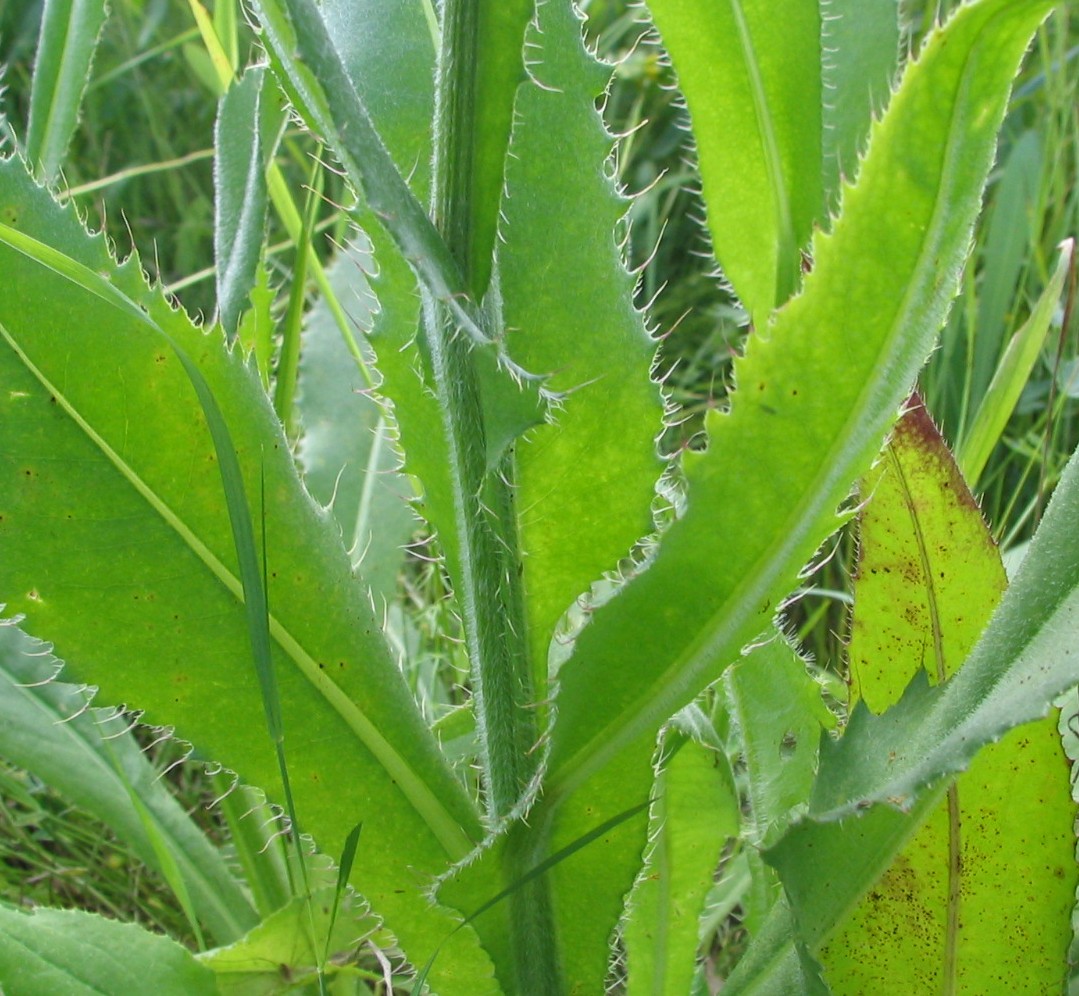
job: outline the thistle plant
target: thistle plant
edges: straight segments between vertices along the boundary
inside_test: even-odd
[[[1071,460],[1011,586],[963,476],[913,388],[957,293],[1014,77],[1032,37],[1054,6],[1047,0],[970,0],[901,67],[894,3],[651,0],[646,12],[672,62],[691,122],[710,245],[749,327],[727,400],[708,413],[699,440],[662,462],[655,439],[669,420],[647,312],[638,308],[621,246],[629,201],[611,177],[613,138],[598,111],[612,72],[584,43],[578,11],[566,1],[251,0],[263,60],[241,71],[227,37],[235,15],[189,2],[222,92],[215,142],[217,315],[200,327],[55,196],[102,12],[77,2],[46,5],[26,142],[0,163],[0,595],[9,621],[12,709],[39,708],[44,648],[64,663],[60,679],[94,686],[96,707],[121,706],[178,736],[241,783],[226,798],[243,878],[173,825],[154,789],[139,790],[139,756],[87,745],[101,771],[88,802],[125,827],[189,914],[202,951],[84,913],[1,910],[0,979],[12,992],[127,991],[140,980],[177,993],[370,989],[353,956],[362,939],[402,952],[415,969],[410,986],[439,993],[600,993],[612,979],[632,993],[705,992],[698,924],[717,903],[739,908],[749,941],[723,992],[800,992],[1057,990],[1066,984],[1076,879],[1072,801],[1050,706],[1079,680],[1079,467]],[[419,520],[456,599],[467,662],[467,702],[424,714],[398,658],[412,631],[397,602],[397,576]],[[801,655],[786,629],[788,601],[816,556],[856,517],[861,534],[846,687]],[[322,164],[343,176],[350,230],[331,269],[312,250]],[[284,317],[269,306],[265,235],[271,205],[298,248]],[[283,132],[298,123],[322,148],[303,206],[293,201],[277,159]],[[993,387],[977,449],[958,454],[971,478],[1015,397],[1016,376]],[[1030,339],[1043,340],[1072,263],[1069,245],[1030,318]],[[241,812],[274,806],[293,844],[268,841]],[[1000,933],[1023,926],[1022,965],[1001,950]],[[22,748],[27,767],[53,750]],[[307,277],[319,290],[305,321]]]

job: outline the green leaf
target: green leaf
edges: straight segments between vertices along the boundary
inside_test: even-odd
[[[674,65],[692,120],[710,232],[718,261],[758,327],[763,329],[773,308],[786,300],[799,285],[800,252],[823,208],[821,165],[821,26],[817,0],[787,0],[780,14],[769,0],[649,0],[648,6]]]
[[[936,334],[957,282],[1011,80],[1030,34],[1050,5],[989,0],[966,7],[909,70],[884,119],[875,126],[857,186],[845,190],[843,211],[832,234],[817,237],[814,268],[801,295],[783,308],[735,366],[736,389],[729,414],[714,412],[709,417],[710,449],[687,463],[687,512],[664,533],[652,564],[591,615],[559,677],[561,686],[545,793],[528,817],[537,839],[553,849],[649,792],[656,734],[662,723],[718,675],[769,624],[776,607],[796,583],[798,569],[840,521],[835,512],[856,477],[869,467]],[[572,964],[569,949],[594,974],[604,933],[616,920],[634,872],[633,850],[644,844],[640,825],[631,821],[592,852],[592,860],[552,871],[552,892],[568,897],[558,919],[573,915],[586,927],[562,940],[564,964]]]
[[[834,726],[834,720],[821,698],[821,687],[807,674],[804,663],[783,638],[776,637],[735,664],[725,675],[732,716],[737,719],[748,778],[748,791],[752,824],[751,843],[767,847],[781,836],[791,821],[793,810],[807,799],[815,775],[821,730]]]
[[[809,816],[824,820],[842,818],[878,801],[907,806],[924,786],[966,768],[979,748],[998,739],[1010,729],[1046,715],[1053,698],[1075,684],[1079,623],[1079,536],[1073,526],[1079,513],[1079,459],[1072,455],[1021,568],[977,645],[956,675],[944,685],[933,688],[920,671],[897,705],[876,718],[862,704],[855,710],[842,741],[822,745],[821,768],[811,801]]]
[[[529,37],[531,81],[519,90],[498,259],[504,318],[515,357],[529,369],[554,371],[547,385],[564,396],[547,427],[526,436],[516,447],[516,493],[536,698],[546,699],[549,645],[557,621],[604,571],[612,571],[651,526],[650,509],[660,468],[654,443],[662,418],[658,388],[648,378],[655,348],[633,303],[633,282],[625,268],[613,233],[628,206],[604,171],[612,143],[594,107],[611,74],[585,51],[577,15],[569,5],[546,4],[540,9],[538,27]]]
[[[986,238],[975,326],[967,331],[971,339],[972,364],[969,389],[972,399],[983,398],[992,377],[998,370],[1009,313],[1015,309],[1015,298],[1024,263],[1029,253],[1029,247],[1036,236],[1031,230],[1031,219],[1039,209],[1040,183],[1043,167],[1043,137],[1036,129],[1025,132],[1015,141],[1002,165],[991,212],[986,223]]]
[[[377,927],[377,921],[351,901],[342,908],[338,917],[333,919],[335,889],[323,888],[308,897],[298,897],[253,928],[245,937],[230,945],[207,952],[199,957],[202,964],[214,971],[221,996],[253,996],[286,991],[283,985],[294,986],[314,983],[327,950],[332,955],[348,954],[360,945]],[[332,962],[323,969],[330,976],[334,970]]]
[[[642,757],[662,722],[718,674],[764,629],[783,596],[795,586],[798,569],[840,521],[836,511],[857,476],[868,468],[935,337],[957,284],[1011,80],[1031,33],[1050,8],[1047,2],[986,1],[965,6],[926,46],[919,61],[910,66],[883,119],[875,125],[857,185],[847,189],[834,231],[814,241],[815,263],[802,294],[778,312],[765,332],[749,341],[745,356],[735,363],[736,384],[729,413],[710,412],[708,453],[687,455],[688,510],[663,536],[653,564],[592,615],[562,673],[549,790],[566,796],[632,744]]]
[[[82,95],[90,78],[93,58],[107,11],[104,0],[45,0],[33,76],[25,154],[39,176],[49,182],[58,176],[64,155],[77,126]]]
[[[321,298],[307,315],[301,352],[298,409],[303,428],[297,451],[307,485],[313,496],[334,513],[354,566],[369,585],[379,608],[394,597],[405,546],[420,523],[407,503],[412,494],[407,480],[398,471],[400,459],[393,427],[383,404],[371,395],[370,368],[356,363],[340,334],[326,298]],[[361,266],[371,266],[370,258],[349,248],[342,252],[327,273],[331,289],[350,316],[362,328],[369,328],[374,301]]]
[[[990,991],[1003,979],[1024,979],[1033,991],[1058,991],[1063,984],[1072,905],[1079,876],[1074,860],[1074,815],[1054,716],[988,745],[930,813],[925,823],[821,953],[830,985],[836,993],[862,993],[874,985],[913,991]],[[890,706],[918,669],[937,682],[952,674],[973,646],[1006,586],[1003,567],[988,530],[944,442],[917,397],[900,422],[882,460],[862,484],[868,501],[860,515],[858,574],[850,652],[853,691],[875,712]],[[835,875],[830,865],[817,861],[795,873],[803,877]],[[1004,936],[1016,938],[1017,944],[1000,945]]]
[[[428,21],[425,0],[324,0],[320,8],[328,30],[349,76],[392,158],[421,202],[425,202],[429,191],[432,148],[431,124],[434,106],[434,70],[437,26]]]
[[[200,404],[176,356],[147,323],[146,313],[197,361],[229,424],[250,494],[264,474],[270,622],[289,764],[302,826],[330,853],[338,853],[350,829],[363,818],[367,846],[357,859],[353,881],[412,951],[431,951],[454,922],[427,903],[422,881],[468,851],[481,834],[473,805],[443,762],[383,639],[363,587],[356,582],[333,520],[307,497],[256,372],[218,338],[204,333],[147,288],[133,260],[118,268],[100,238],[88,238],[71,211],[61,211],[11,159],[0,166],[4,224],[0,270],[18,291],[0,300],[0,378],[6,439],[0,495],[0,593],[11,612],[25,612],[28,631],[47,636],[79,677],[100,687],[103,700],[143,707],[149,721],[171,725],[209,754],[281,799],[274,748],[261,727],[262,704],[253,678],[229,521]],[[468,932],[459,932],[443,962],[445,991],[486,991],[490,971]],[[125,313],[103,299],[89,278],[109,273],[107,287],[132,304]],[[49,255],[25,234],[63,247],[68,256]],[[7,248],[14,242],[37,254],[34,260]],[[40,264],[55,259],[69,261],[64,272]]]
[[[153,991],[161,996],[218,996],[213,973],[198,963],[192,954],[176,942],[132,924],[121,923],[82,911],[40,910],[27,914],[7,905],[0,905],[0,975],[6,992],[16,996],[124,996],[145,990],[151,979]]]
[[[821,62],[824,189],[830,208],[835,208],[843,179],[852,180],[869,131],[871,118],[885,106],[898,70],[900,42],[899,0],[821,0]]]
[[[248,305],[249,295],[256,282],[256,274],[261,253],[267,206],[265,163],[259,126],[261,97],[265,71],[261,66],[248,71],[242,80],[232,84],[220,103],[215,129],[215,208],[214,241],[219,320],[229,337],[236,333],[240,315]]]
[[[256,916],[242,889],[219,852],[173,798],[128,731],[130,720],[112,710],[88,709],[84,690],[52,679],[60,663],[12,625],[2,625],[0,635],[0,755],[38,777],[68,800],[106,823],[149,867],[163,871],[158,844],[166,850],[198,919],[220,943],[232,940],[254,925]],[[137,793],[143,813],[134,804],[132,793]]]
[[[630,996],[683,996],[690,990],[696,965],[698,921],[727,840],[738,835],[740,823],[739,799],[726,756],[673,732],[666,746],[674,751],[659,774],[651,822],[650,849],[647,862],[629,900],[629,915],[623,934],[628,969],[627,992]]]
[[[1074,266],[1075,239],[1069,239],[1060,245],[1061,256],[1056,269],[1023,325],[1013,336],[998,364],[983,398],[958,450],[957,457],[964,478],[972,484],[976,484],[1016,405],[1039,357],[1062,294],[1066,278]]]
[[[431,295],[451,310],[457,323],[475,342],[489,342],[474,302],[470,299],[461,272],[426,212],[401,175],[381,139],[331,39],[323,16],[312,0],[255,0],[254,6],[275,74],[304,122],[332,148],[356,190],[364,195],[370,209]]]

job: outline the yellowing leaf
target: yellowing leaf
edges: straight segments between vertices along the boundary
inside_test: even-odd
[[[926,822],[825,948],[822,957],[833,992],[856,994],[882,987],[885,992],[1059,992],[1065,978],[1070,909],[1075,898],[1074,809],[1068,790],[1067,769],[1053,716],[1016,730],[984,750],[944,796]],[[860,554],[851,649],[852,692],[876,712],[893,705],[917,670],[925,669],[934,683],[950,676],[969,653],[1007,584],[999,554],[949,450],[919,400],[901,420],[883,458],[863,483],[868,502],[861,515]]]

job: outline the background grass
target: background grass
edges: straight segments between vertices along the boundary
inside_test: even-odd
[[[211,316],[214,309],[212,139],[216,102],[210,67],[185,0],[113,0],[87,94],[80,128],[65,163],[65,182],[93,226],[103,225],[122,253],[136,248],[144,264],[191,312]],[[744,316],[717,276],[705,236],[685,112],[659,44],[625,0],[584,0],[590,38],[603,55],[619,62],[604,111],[612,131],[626,135],[617,149],[616,176],[635,198],[629,217],[628,262],[642,271],[638,293],[660,340],[658,368],[680,413],[660,443],[669,452],[692,443],[706,409],[722,402],[729,385],[730,362],[744,334]],[[961,443],[1002,350],[1047,282],[1060,240],[1079,231],[1079,15],[1059,10],[1045,26],[1018,82],[960,298],[922,378],[922,390],[951,442]],[[91,819],[73,810],[30,775],[4,765],[0,769],[0,898],[16,903],[71,906],[99,910],[189,939],[187,924],[158,881]],[[1066,327],[1062,307],[1021,400],[978,485],[986,517],[1006,549],[1026,540],[1066,459],[1079,443],[1079,368],[1076,314]],[[458,684],[461,649],[453,640],[452,610],[441,573],[423,558],[411,558],[402,576],[400,611],[415,639],[402,649],[416,693],[439,715],[465,694]],[[852,544],[847,537],[791,615],[806,648],[823,667],[840,667]],[[0,0],[0,63],[5,64],[2,110],[15,137],[24,131],[41,0]],[[176,793],[220,839],[227,836],[204,806],[213,795],[198,765],[173,768]],[[298,198],[315,146],[302,135],[288,135],[280,156]],[[272,274],[283,308],[295,248],[270,228]],[[940,3],[906,2],[902,9],[911,49],[942,11]],[[331,174],[320,221],[340,236],[338,180]],[[241,24],[238,42],[241,58],[253,51],[252,33]],[[155,748],[163,767],[176,759],[167,745]],[[328,257],[333,243],[324,233],[314,243]],[[717,936],[730,937],[731,920],[716,922]]]

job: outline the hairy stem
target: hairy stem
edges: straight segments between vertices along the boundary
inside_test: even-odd
[[[457,522],[461,549],[460,591],[482,747],[489,815],[494,822],[506,816],[518,800],[530,774],[527,751],[536,738],[528,707],[530,694],[527,668],[521,668],[525,635],[509,624],[517,580],[517,543],[512,517],[503,513],[513,506],[503,475],[489,473],[479,385],[469,342],[441,302],[429,301],[425,313],[425,336],[451,450]],[[468,253],[473,211],[470,194],[475,87],[475,0],[447,0],[444,6],[437,97],[433,202],[435,223],[469,283]]]
[[[459,587],[479,730],[489,818],[494,823],[510,815],[535,768],[531,750],[537,740],[519,566],[520,562],[512,488],[513,452],[489,468],[478,380],[468,339],[455,328],[449,308],[428,298],[425,314],[425,337],[450,444],[461,557]],[[475,276],[470,261],[475,206],[472,202],[473,132],[476,115],[476,88],[478,0],[444,0],[436,95],[435,162],[432,202],[435,223],[462,271],[466,287],[472,287]],[[515,980],[522,990],[541,996],[561,993],[555,935],[546,879],[541,877],[509,897]],[[521,841],[508,849],[506,873],[510,881],[520,880],[536,861],[533,849]]]

